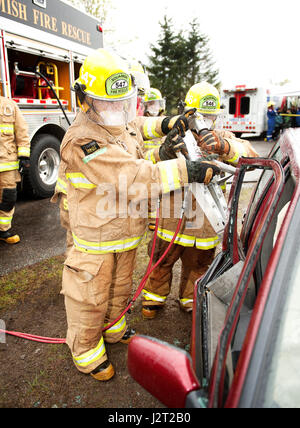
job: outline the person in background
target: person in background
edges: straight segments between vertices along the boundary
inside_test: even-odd
[[[150,90],[150,83],[148,75],[145,69],[142,64],[138,61],[134,60],[130,61],[128,61],[129,69],[130,74],[134,77],[136,86],[138,91],[137,96],[137,116],[143,116],[144,114],[144,109],[143,98],[146,93]]]
[[[268,120],[268,126],[266,139],[268,143],[270,141],[273,139],[273,133],[275,129],[275,126],[277,113],[274,109],[275,104],[273,101],[269,101],[268,104],[267,116]]]
[[[201,207],[196,208],[198,203],[192,196],[191,203],[194,218],[190,219],[187,212],[183,218],[182,226],[170,251],[159,265],[150,275],[142,292],[142,314],[145,319],[151,319],[155,317],[160,309],[164,307],[167,297],[171,291],[173,266],[179,259],[182,263],[179,291],[179,308],[185,312],[191,312],[193,308],[194,286],[195,281],[204,274],[214,259],[216,248],[219,243],[219,238],[204,213]],[[237,164],[241,156],[247,156],[258,157],[257,153],[248,141],[236,138],[231,132],[215,129],[218,118],[221,113],[220,104],[220,95],[217,89],[207,82],[201,82],[192,86],[186,94],[185,103],[185,110],[195,108],[203,117],[208,129],[198,133],[193,131],[199,146],[207,153],[217,155],[221,160],[233,165]],[[162,256],[173,237],[179,220],[182,199],[184,198],[182,190],[180,189],[171,193],[171,198],[166,200],[162,197],[160,208],[160,215],[158,231],[158,237],[155,249],[154,258],[154,263]],[[164,218],[165,207],[169,204],[171,216]],[[152,247],[152,242],[149,243],[149,254]]]
[[[150,88],[150,90],[146,92],[143,98],[144,110],[144,116],[150,116],[154,117],[157,116],[161,116],[165,113],[166,105],[166,101],[162,96],[161,92],[158,89],[154,88]]]
[[[296,115],[297,115],[295,119],[295,127],[300,127],[300,105],[297,109]]]
[[[0,96],[0,129],[1,133],[0,148],[0,240],[8,244],[15,244],[20,241],[20,237],[12,231],[12,221],[15,210],[15,206],[17,199],[17,183],[21,181],[20,172],[24,171],[30,167],[30,141],[28,133],[28,126],[18,106],[13,100]]]
[[[157,117],[161,116],[165,114],[166,102],[161,93],[158,89],[154,88],[150,88],[145,94],[143,98],[144,112],[144,116],[149,117]],[[144,149],[147,151],[160,147],[163,141],[163,138],[155,138],[144,141]],[[149,221],[148,227],[152,232],[155,228],[155,225],[157,212],[156,211],[156,207],[152,207],[152,210],[151,207],[148,215]]]

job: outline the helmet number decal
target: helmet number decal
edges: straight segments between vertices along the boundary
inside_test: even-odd
[[[128,93],[129,89],[130,79],[129,75],[125,73],[117,73],[109,77],[106,81],[106,91],[109,96],[122,95]]]
[[[83,73],[82,72],[81,78],[86,84],[86,85],[88,88],[93,86],[94,83],[96,79],[96,76],[93,75],[87,72]]]
[[[214,110],[217,108],[218,102],[217,98],[211,95],[204,97],[200,100],[200,109],[210,110]]]

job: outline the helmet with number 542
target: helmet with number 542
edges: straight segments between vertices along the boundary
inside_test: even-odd
[[[74,89],[77,95],[82,110],[88,115],[89,119],[102,126],[124,126],[135,118],[136,114],[137,94],[137,89],[131,76],[126,62],[119,56],[104,49],[99,49],[86,58],[80,70],[79,76],[74,85]]]

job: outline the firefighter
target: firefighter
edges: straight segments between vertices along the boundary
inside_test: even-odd
[[[135,60],[130,60],[132,61],[128,61],[129,69],[131,75],[133,75],[137,89],[138,93],[137,94],[137,116],[142,116],[144,115],[144,111],[143,98],[146,92],[150,91],[150,83],[148,75],[145,69],[140,62]]]
[[[166,103],[165,99],[163,98],[161,93],[158,89],[154,88],[150,88],[150,90],[146,92],[143,98],[144,116],[149,117],[156,117],[161,116],[165,113]],[[159,147],[162,143],[164,139],[158,138],[153,139],[144,141],[144,149],[148,151],[149,150]],[[153,205],[150,209],[148,219],[149,217],[149,222],[148,227],[152,232],[155,228],[156,212],[156,203],[154,207]]]
[[[67,198],[73,245],[65,262],[61,291],[64,296],[68,323],[67,340],[75,365],[80,372],[89,374],[99,381],[109,380],[114,374],[114,369],[106,353],[105,343],[129,342],[135,333],[126,323],[126,318],[122,314],[126,308],[131,291],[136,250],[142,239],[147,225],[147,215],[148,197],[166,193],[180,188],[188,182],[209,182],[215,173],[220,171],[211,164],[191,162],[181,159],[167,160],[176,157],[176,151],[184,144],[179,134],[188,128],[187,117],[195,111],[193,109],[178,117],[147,118],[136,115],[136,104],[137,90],[126,63],[120,57],[101,48],[85,59],[74,87],[82,109],[66,133],[61,146],[62,173],[67,179]],[[155,164],[143,158],[143,139],[168,134],[166,141],[153,156],[159,163]],[[146,201],[145,214],[138,211]]]
[[[171,290],[173,266],[180,258],[182,265],[179,294],[179,307],[186,312],[191,312],[193,307],[194,282],[204,274],[213,260],[219,239],[200,206],[197,212],[197,202],[193,196],[192,203],[193,211],[197,213],[196,219],[189,220],[186,215],[174,244],[168,254],[160,264],[152,273],[148,279],[143,290],[142,311],[144,318],[151,319],[157,315],[158,310],[162,309]],[[198,135],[194,130],[194,135],[200,147],[207,152],[219,155],[220,160],[235,165],[241,156],[259,156],[248,142],[237,138],[231,133],[226,131],[213,130],[220,112],[220,96],[218,90],[212,85],[206,82],[201,82],[191,87],[186,96],[185,102],[186,109],[195,108],[202,114],[208,129]],[[160,207],[160,216],[157,241],[154,256],[155,263],[165,251],[173,237],[178,223],[179,208],[183,196],[179,190],[172,193],[172,199],[170,203],[170,217],[164,218],[165,206],[163,195]],[[149,251],[153,243],[150,241]]]
[[[12,231],[11,226],[15,209],[15,205],[17,198],[17,183],[21,181],[21,177],[19,171],[30,168],[30,143],[27,124],[18,106],[13,100],[0,96],[0,128],[1,132],[0,153],[0,240],[10,244],[15,244],[20,241],[20,237]]]
[[[143,99],[144,109],[144,116],[160,116],[164,114],[166,106],[166,102],[161,93],[158,89],[154,88],[150,88],[150,90],[149,91],[145,93],[145,95]]]

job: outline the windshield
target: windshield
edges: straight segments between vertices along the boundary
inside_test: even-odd
[[[295,253],[294,267],[290,277],[290,285],[288,289],[287,297],[281,312],[280,313],[280,321],[274,352],[273,352],[269,375],[267,377],[267,390],[265,398],[264,407],[296,408],[300,407],[300,306],[300,289],[299,285],[300,279],[300,252],[296,255]]]

